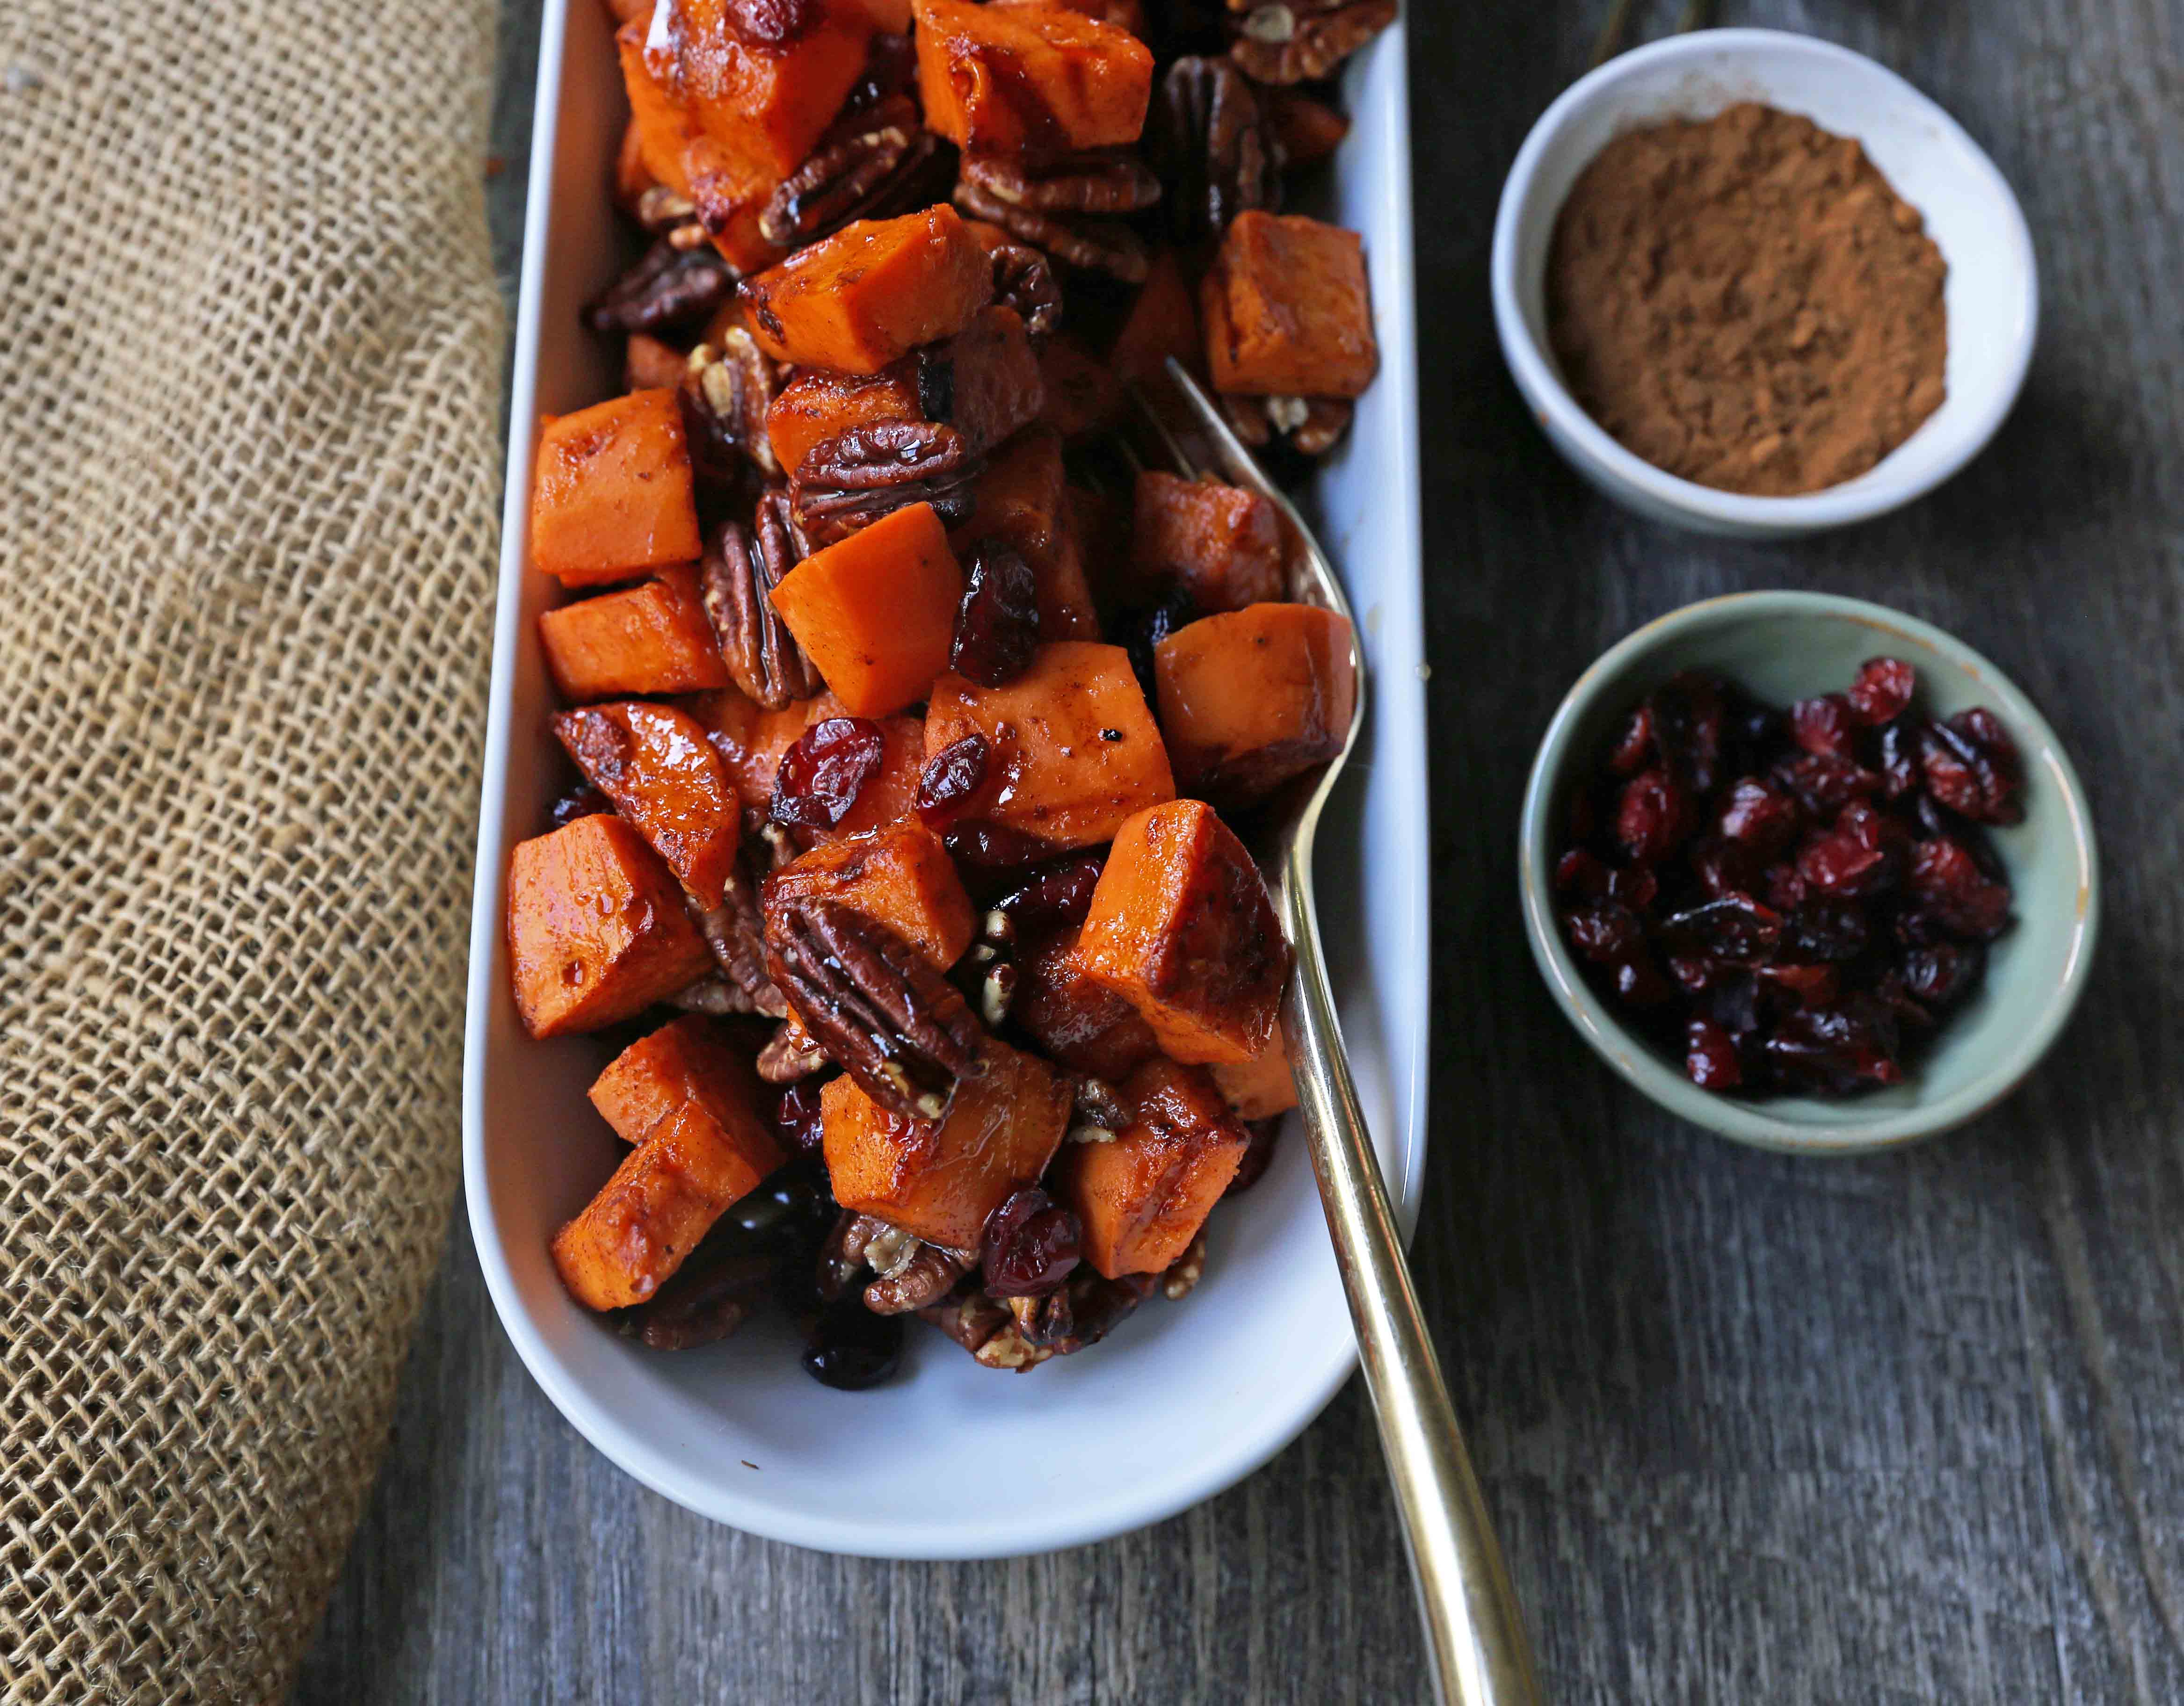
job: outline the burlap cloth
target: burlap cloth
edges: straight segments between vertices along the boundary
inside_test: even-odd
[[[490,270],[481,187],[493,25],[492,0],[10,0],[0,11],[0,1681],[11,1701],[280,1699],[337,1570],[385,1440],[399,1364],[443,1236],[457,1181],[462,978],[496,539],[502,318]]]

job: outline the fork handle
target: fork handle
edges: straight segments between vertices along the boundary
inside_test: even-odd
[[[1284,1003],[1293,1069],[1319,1187],[1403,1527],[1439,1701],[1445,1706],[1538,1706],[1540,1698],[1519,1610],[1418,1303],[1379,1166],[1343,1049],[1306,881],[1291,869],[1280,897],[1297,965]],[[1290,861],[1309,856],[1308,845],[1292,845]]]

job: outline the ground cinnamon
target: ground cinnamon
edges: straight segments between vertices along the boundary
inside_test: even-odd
[[[1567,383],[1581,405],[1626,447],[1666,470],[1711,487],[1765,496],[1808,492],[1857,477],[1902,443],[1944,401],[1947,327],[1942,293],[1947,270],[1918,211],[1897,196],[1854,140],[1829,134],[1802,117],[1746,103],[1702,122],[1674,120],[1613,141],[1580,176],[1557,221],[1546,277],[1550,338]]]

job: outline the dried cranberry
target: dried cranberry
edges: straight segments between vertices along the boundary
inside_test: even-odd
[[[1223,1197],[1237,1195],[1251,1188],[1263,1175],[1271,1161],[1276,1140],[1284,1120],[1279,1116],[1246,1122],[1250,1140],[1230,1182],[1224,1191]]]
[[[1642,1009],[1658,1006],[1670,998],[1671,988],[1655,967],[1646,959],[1633,959],[1614,967],[1614,986],[1617,995],[1625,1004]]]
[[[1105,855],[1098,850],[1065,854],[1037,870],[1025,882],[995,904],[1019,930],[1051,929],[1081,923],[1089,912],[1105,863]]]
[[[1749,892],[1760,886],[1764,868],[1749,848],[1735,842],[1709,836],[1694,844],[1689,858],[1702,886],[1709,896],[1716,897],[1735,892]]]
[[[1154,648],[1172,633],[1198,618],[1196,602],[1179,586],[1174,586],[1155,604],[1122,610],[1114,622],[1115,631],[1124,646],[1148,704],[1157,702]]]
[[[1724,838],[1747,847],[1761,858],[1770,857],[1791,844],[1802,825],[1802,813],[1796,801],[1783,791],[1757,777],[1741,777],[1731,786],[1717,820],[1718,833]]]
[[[823,1134],[821,1095],[823,1081],[815,1077],[800,1080],[783,1089],[777,1102],[775,1121],[777,1130],[794,1152],[811,1156],[821,1153]]]
[[[1641,864],[1617,868],[1609,875],[1607,890],[1607,897],[1618,903],[1634,909],[1643,909],[1653,903],[1658,893],[1658,881],[1652,868]]]
[[[1771,906],[1786,914],[1802,905],[1809,897],[1809,886],[1797,872],[1793,863],[1782,862],[1767,868],[1757,892]]]
[[[1836,897],[1865,897],[1882,892],[1895,883],[1901,870],[1903,848],[1908,837],[1900,825],[1860,802],[1846,808],[1829,829],[1808,836],[1797,854],[1797,873],[1812,889]]]
[[[983,819],[964,819],[953,823],[943,835],[944,846],[953,857],[967,865],[992,870],[1006,870],[1036,864],[1055,853],[1053,844],[1002,823]]]
[[[1078,1263],[1083,1231],[1076,1214],[1054,1202],[1042,1188],[1029,1186],[1017,1190],[989,1216],[984,1230],[981,1263],[983,1282],[989,1293],[995,1298],[1044,1296],[1059,1288]]]
[[[1915,690],[1916,676],[1913,666],[1904,661],[1883,657],[1866,660],[1846,697],[1860,721],[1870,726],[1891,724],[1908,709]]]
[[[769,814],[777,823],[805,827],[833,827],[853,809],[860,792],[881,764],[885,745],[878,723],[861,717],[827,718],[812,725],[785,752],[778,768]]]
[[[1662,937],[1672,952],[1700,956],[1719,962],[1747,966],[1763,963],[1774,956],[1782,936],[1781,916],[1743,893],[1732,893],[1669,917],[1662,925]]]
[[[1799,906],[1787,916],[1780,951],[1791,959],[1842,964],[1853,960],[1866,951],[1871,933],[1864,910],[1847,902],[1818,899]]]
[[[1708,992],[1726,979],[1736,975],[1736,968],[1726,962],[1700,954],[1670,955],[1668,962],[1671,976],[1686,993],[1696,996]]]
[[[1797,702],[1790,710],[1790,728],[1794,741],[1806,753],[1825,757],[1852,759],[1856,722],[1850,701],[1844,694],[1832,693]]]
[[[1904,985],[1914,998],[1938,1011],[1955,1005],[1975,989],[1983,979],[1986,959],[1986,949],[1981,943],[1939,942],[1908,951],[1901,964]]]
[[[1574,848],[1565,853],[1557,862],[1555,875],[1556,892],[1585,900],[1600,899],[1608,892],[1613,874],[1596,856],[1582,848]]]
[[[1832,964],[1789,964],[1764,965],[1755,969],[1754,976],[1804,1005],[1828,1005],[1835,1001],[1840,990],[1840,973]]]
[[[824,1309],[801,1360],[807,1372],[824,1385],[840,1390],[864,1390],[886,1379],[900,1365],[905,1319],[899,1315],[875,1315],[865,1309],[859,1295],[853,1293]]]
[[[951,664],[957,673],[983,686],[999,686],[1019,675],[1030,665],[1038,644],[1039,613],[1036,576],[1025,558],[1002,540],[986,537],[972,547],[966,587],[958,611],[951,652]]]
[[[1918,750],[1926,787],[1939,803],[1975,822],[2013,823],[2021,820],[2022,766],[2014,744],[1992,714],[1981,709],[1963,713],[1942,723],[1926,725]]]
[[[1869,796],[1879,791],[1881,778],[1849,759],[1823,754],[1804,753],[1775,764],[1772,779],[1791,792],[1811,815],[1825,818],[1838,811],[1855,799]]]
[[[1637,774],[1652,761],[1655,750],[1652,711],[1647,704],[1642,703],[1630,714],[1611,746],[1607,767],[1618,775],[1627,776]]]
[[[1686,1026],[1685,1073],[1699,1087],[1720,1092],[1737,1087],[1742,1081],[1741,1067],[1735,1042],[1721,1028],[1705,1020],[1694,1019]]]
[[[922,773],[916,800],[916,810],[930,828],[941,829],[985,783],[990,755],[990,745],[984,735],[973,732],[952,742],[928,760]]]
[[[1598,964],[1612,966],[1630,958],[1644,947],[1644,931],[1637,918],[1629,909],[1615,902],[1604,900],[1590,906],[1574,909],[1564,914],[1564,927],[1574,950],[1583,957]]]
[[[1693,792],[1704,795],[1713,788],[1718,777],[1724,724],[1724,682],[1700,671],[1681,673],[1655,691],[1647,702],[1654,741],[1666,769]]]
[[[1624,788],[1618,805],[1616,834],[1630,857],[1648,863],[1658,862],[1673,852],[1689,835],[1690,807],[1687,794],[1663,770],[1656,768],[1634,777]]]
[[[1836,1008],[1801,1009],[1786,1016],[1763,1043],[1763,1056],[1774,1074],[1787,1086],[1839,1095],[1900,1081],[1902,1072],[1897,1059],[1899,1035],[1893,1014],[1869,997],[1853,996]]]
[[[551,809],[551,822],[556,829],[587,816],[597,814],[610,814],[615,808],[604,793],[587,782],[578,786],[556,801]]]
[[[1762,1019],[1758,983],[1752,975],[1730,970],[1710,980],[1702,1005],[1704,1016],[1734,1037],[1748,1036],[1758,1029]]]
[[[1916,842],[1906,886],[1921,908],[1954,935],[1983,941],[2000,935],[2010,921],[2011,894],[2008,886],[1987,878],[1966,847],[1953,839],[1939,838]]]
[[[731,33],[748,46],[777,48],[797,41],[812,27],[822,8],[812,0],[727,0],[722,8],[723,19]]]
[[[1903,800],[1919,788],[1923,777],[1919,753],[1920,729],[1914,722],[1894,721],[1881,731],[1879,744],[1880,797],[1892,802]]]

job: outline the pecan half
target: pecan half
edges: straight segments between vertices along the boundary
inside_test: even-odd
[[[1162,173],[1177,189],[1167,203],[1170,229],[1176,242],[1184,246],[1221,236],[1238,214],[1249,210],[1276,210],[1281,186],[1270,134],[1250,81],[1226,58],[1191,56],[1176,60],[1163,79],[1148,127],[1147,145]]]
[[[1092,220],[1066,221],[1034,209],[1009,203],[972,182],[958,182],[953,196],[957,208],[973,217],[998,225],[1020,241],[1079,270],[1104,272],[1127,284],[1142,282],[1149,272],[1149,258],[1143,242],[1126,226],[1112,221]]]
[[[697,222],[697,208],[689,198],[666,186],[655,183],[644,189],[638,197],[635,211],[638,221],[647,231],[657,236],[668,236],[683,227]],[[688,242],[677,243],[678,247],[692,247]]]
[[[862,1293],[866,1309],[877,1314],[900,1314],[924,1309],[948,1294],[972,1265],[961,1253],[937,1245],[918,1242],[910,1258],[893,1272],[873,1281]]]
[[[965,154],[960,162],[960,179],[1010,206],[1045,213],[1113,215],[1132,213],[1155,204],[1162,197],[1162,181],[1145,162],[1122,150],[1108,149],[1070,155],[1051,164],[1034,164],[1013,155]]]
[[[1223,395],[1217,399],[1225,418],[1240,442],[1253,448],[1263,447],[1279,436],[1301,455],[1315,458],[1329,451],[1349,427],[1355,408],[1350,399]]]
[[[767,596],[805,555],[783,494],[771,492],[760,499],[750,528],[730,520],[720,521],[707,537],[700,568],[701,602],[731,676],[745,694],[765,709],[781,710],[794,701],[812,698],[823,690],[823,683]]]
[[[933,1121],[944,1114],[957,1081],[985,1075],[984,1034],[961,996],[920,953],[888,927],[831,901],[806,898],[769,906],[766,932],[768,970],[777,987],[816,1040],[880,1107],[904,1117]]]
[[[703,910],[694,902],[686,903],[716,960],[722,989],[718,993],[708,990],[703,999],[723,1003],[727,1011],[783,1017],[788,1007],[767,971],[765,958],[764,925],[755,886],[740,859],[723,886],[723,901],[718,908]],[[700,1010],[715,1011],[722,1009],[709,1006]]]
[[[700,475],[720,483],[733,481],[745,461],[771,479],[780,474],[766,429],[766,414],[777,389],[775,366],[742,326],[730,326],[723,331],[719,345],[699,344],[691,353],[677,392],[694,467]]]
[[[1351,54],[1393,22],[1397,14],[1396,0],[1357,0],[1317,9],[1295,0],[1269,0],[1250,7],[1237,21],[1230,53],[1244,74],[1263,84],[1286,85],[1328,77]]]
[[[1159,1276],[1162,1295],[1171,1301],[1179,1301],[1193,1289],[1202,1276],[1206,1254],[1205,1234],[1201,1228],[1181,1255]]]
[[[1055,331],[1061,322],[1063,297],[1047,257],[1035,247],[1012,242],[998,245],[990,252],[995,303],[1017,311],[1029,334],[1037,337]]]
[[[820,239],[854,220],[883,215],[914,198],[907,193],[938,153],[938,138],[922,126],[915,105],[905,95],[894,95],[843,121],[773,192],[757,217],[760,233],[768,242],[794,247]]]
[[[800,1081],[821,1070],[827,1064],[827,1055],[800,1023],[792,1018],[785,1018],[756,1057],[755,1070],[763,1082],[788,1085]]]
[[[652,244],[644,256],[583,310],[584,322],[596,332],[658,331],[699,325],[731,297],[735,287],[735,275],[718,252],[708,245],[685,248],[665,236]]]
[[[808,450],[789,484],[794,518],[814,546],[833,542],[908,504],[928,501],[949,527],[967,520],[976,506],[972,486],[980,468],[954,426],[927,421],[884,421],[851,429]]]
[[[815,1280],[821,1297],[830,1303],[843,1296],[866,1267],[866,1249],[872,1241],[894,1230],[883,1219],[844,1209],[821,1248]]]
[[[975,1356],[989,1340],[1013,1325],[1010,1312],[977,1287],[970,1287],[917,1310],[918,1315]]]

